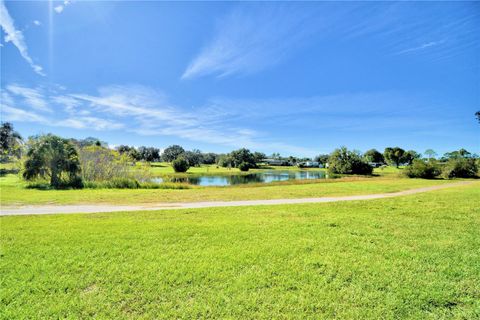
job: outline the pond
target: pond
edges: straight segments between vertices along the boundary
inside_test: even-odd
[[[253,183],[267,183],[279,181],[296,180],[321,179],[326,179],[330,177],[323,171],[267,171],[265,172],[258,172],[245,174],[223,175],[198,175],[187,177],[155,178],[151,182],[161,183],[164,182],[179,182],[202,186],[224,186]]]

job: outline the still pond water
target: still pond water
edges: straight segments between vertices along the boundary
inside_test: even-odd
[[[280,181],[295,180],[322,179],[330,178],[324,171],[268,171],[266,172],[259,172],[246,174],[226,175],[206,175],[202,176],[202,175],[188,177],[160,178],[155,178],[151,180],[156,183],[169,182],[179,182],[202,186],[224,186],[253,183],[267,183]]]

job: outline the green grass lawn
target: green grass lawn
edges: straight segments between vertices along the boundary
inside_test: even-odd
[[[351,319],[478,319],[480,315],[480,189],[477,184],[404,197],[378,200],[337,203],[123,213],[1,217],[1,319],[91,318],[132,319],[170,318],[255,319],[315,319],[328,318]]]
[[[430,180],[399,178],[395,176],[373,177],[369,178],[351,177],[342,179],[322,180],[289,181],[280,183],[232,186],[226,187],[194,187],[182,190],[162,189],[93,189],[71,190],[42,190],[25,188],[25,182],[21,181],[17,175],[7,175],[0,178],[0,204],[5,205],[44,204],[106,203],[121,204],[171,202],[207,201],[222,200],[241,200],[264,199],[297,198],[353,195],[392,192],[452,182],[447,180]]]

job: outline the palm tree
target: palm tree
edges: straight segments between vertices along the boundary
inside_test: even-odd
[[[23,139],[19,133],[15,131],[12,124],[7,122],[1,124],[0,129],[0,154],[2,158],[7,158],[14,155],[15,156],[20,157],[21,153],[21,148],[23,144]]]

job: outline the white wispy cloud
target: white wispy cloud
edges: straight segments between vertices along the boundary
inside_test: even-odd
[[[26,105],[34,109],[48,112],[52,112],[51,108],[49,107],[45,97],[41,89],[35,89],[22,86],[16,84],[6,85],[6,89],[12,94],[21,97]]]
[[[245,128],[225,127],[220,124],[216,115],[205,115],[200,111],[190,112],[181,107],[170,105],[163,94],[149,88],[140,86],[111,86],[100,88],[98,95],[72,94],[68,96],[88,103],[98,113],[107,113],[118,117],[129,123],[129,130],[142,135],[165,135],[174,136],[195,141],[217,144],[228,145],[251,144],[253,131]]]
[[[94,130],[104,131],[105,130],[115,130],[123,128],[124,126],[123,124],[96,117],[86,116],[79,116],[81,117],[68,118],[57,122],[57,126],[58,125],[65,127],[73,128],[77,129],[94,128]]]
[[[67,0],[64,0],[63,3],[58,5],[53,8],[54,11],[59,14],[63,12],[66,7],[71,4],[71,1]]]
[[[45,102],[54,108],[54,113],[34,108],[19,95],[12,93],[12,86],[25,89],[25,86],[9,85],[2,92],[2,119],[23,122],[35,122],[44,126],[48,126],[105,131],[121,130],[129,133],[148,136],[169,136],[196,142],[231,148],[245,147],[266,152],[277,152],[310,156],[320,151],[318,146],[326,143],[338,145],[347,144],[352,141],[337,140],[338,132],[350,132],[349,139],[361,139],[366,136],[371,137],[387,130],[402,133],[431,128],[448,128],[450,124],[436,119],[431,119],[431,114],[438,112],[447,112],[448,108],[440,101],[434,101],[428,97],[408,95],[396,92],[351,93],[323,96],[301,97],[285,99],[239,99],[215,98],[193,108],[171,104],[163,92],[142,86],[108,86],[99,88],[97,93],[74,93],[62,88],[43,90],[39,88],[30,88],[34,93],[41,94],[46,90],[50,93],[42,96]],[[302,140],[298,138],[299,134],[290,135],[291,132],[301,132]]]
[[[212,37],[188,65],[180,78],[189,79],[204,76],[214,76],[219,77],[237,74],[248,74],[259,71],[279,63],[301,47],[314,42],[323,43],[326,48],[340,44],[362,41],[376,47],[377,51],[386,55],[427,54],[434,59],[451,57],[464,52],[465,48],[479,45],[478,34],[480,30],[478,3],[465,3],[452,14],[445,11],[442,6],[432,6],[427,11],[421,3],[374,3],[364,6],[357,3],[346,3],[340,6],[326,2],[307,7],[290,5],[286,6],[249,4],[243,4],[220,20]],[[318,59],[323,59],[320,51]]]
[[[440,41],[432,41],[421,44],[421,45],[405,49],[398,52],[396,53],[401,55],[402,54],[411,53],[417,51],[423,50],[431,47],[440,45],[444,43],[446,41],[442,40]]]
[[[22,32],[16,29],[14,22],[7,9],[3,0],[0,0],[0,24],[6,35],[5,38],[5,43],[11,42],[18,50],[20,54],[23,58],[32,68],[36,73],[40,75],[45,76],[43,69],[40,65],[35,64],[33,60],[29,55],[27,46]]]
[[[11,121],[34,122],[47,126],[53,126],[80,129],[107,131],[120,129],[141,135],[156,136],[170,136],[197,142],[205,143],[232,148],[241,147],[246,147],[259,150],[274,150],[278,149],[297,154],[310,154],[312,151],[302,147],[272,140],[266,132],[260,132],[247,126],[237,125],[226,117],[227,111],[212,113],[210,105],[197,107],[193,109],[171,104],[163,93],[148,87],[138,86],[109,86],[99,88],[98,94],[70,93],[63,89],[45,90],[38,88],[30,88],[16,84],[7,86],[2,92],[2,118]],[[41,108],[44,103],[55,109],[53,114]],[[25,97],[29,97],[28,103]]]
[[[48,123],[47,118],[34,112],[27,111],[23,109],[19,108],[12,107],[6,104],[2,104],[1,112],[2,114],[2,118],[9,121],[29,122],[33,122],[45,124]]]
[[[205,75],[225,76],[233,74],[245,74],[260,70],[275,64],[283,59],[296,47],[300,46],[302,41],[311,33],[311,16],[305,12],[296,10],[292,7],[280,6],[258,6],[238,8],[218,23],[217,30],[213,38],[193,60],[183,73],[182,78],[187,79]]]

